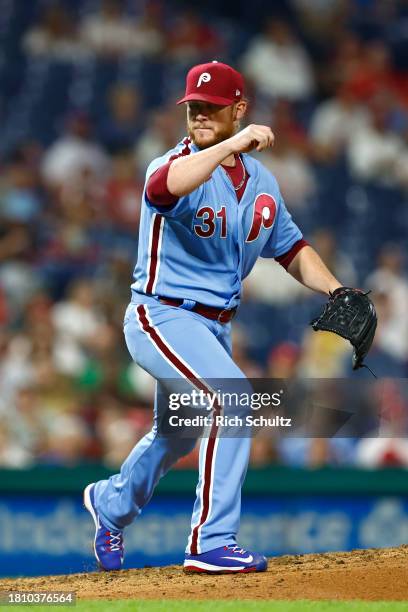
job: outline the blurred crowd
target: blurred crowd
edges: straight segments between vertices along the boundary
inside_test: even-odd
[[[378,333],[367,362],[379,377],[404,378],[408,372],[408,265],[406,248],[408,231],[408,13],[406,3],[395,0],[288,0],[271,9],[266,2],[207,2],[200,13],[190,3],[132,0],[0,1],[0,466],[23,467],[35,464],[73,465],[85,461],[117,466],[151,425],[154,381],[130,360],[121,330],[137,251],[140,200],[146,167],[152,159],[168,150],[185,135],[184,110],[173,104],[183,89],[186,70],[196,63],[215,59],[232,63],[246,75],[250,108],[248,120],[271,125],[276,135],[275,147],[259,157],[277,178],[287,205],[306,236],[344,285],[370,289],[379,315]],[[319,312],[323,299],[300,286],[276,262],[261,259],[246,282],[241,309],[234,323],[234,358],[249,377],[295,378],[366,377],[368,372],[351,373],[350,346],[332,334],[313,333],[307,323]],[[312,466],[328,464],[408,465],[408,447],[404,439],[367,441],[293,440],[280,446],[261,434],[253,446],[253,465],[275,462]],[[390,402],[403,413],[408,411],[407,399],[395,382],[389,387]],[[196,452],[179,465],[196,465]]]

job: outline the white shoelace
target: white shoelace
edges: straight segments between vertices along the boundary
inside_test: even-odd
[[[120,552],[122,547],[122,535],[119,531],[118,533],[110,532],[110,548],[111,552]]]
[[[240,554],[244,554],[247,552],[243,549],[238,547],[240,546],[236,545],[234,546],[229,546],[228,549],[232,550],[233,553],[238,552]]]

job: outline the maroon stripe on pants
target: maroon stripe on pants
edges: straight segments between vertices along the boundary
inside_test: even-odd
[[[162,215],[156,215],[153,222],[152,241],[150,257],[149,276],[148,282],[146,288],[146,293],[152,293],[156,275],[158,259],[158,249],[160,234],[160,228],[162,220]]]
[[[143,329],[150,337],[154,343],[159,349],[181,373],[198,387],[203,389],[204,391],[209,392],[209,390],[196,376],[188,367],[183,364],[180,360],[163,341],[155,329],[150,324],[148,320],[146,310],[144,305],[138,305],[137,310]]]
[[[210,502],[211,474],[215,444],[218,428],[214,419],[212,426],[207,446],[205,460],[204,470],[203,493],[202,497],[203,501],[202,509],[200,519],[193,529],[192,534],[190,550],[191,554],[196,555],[198,554],[198,535],[200,527],[204,524],[208,517]],[[219,405],[214,411],[214,417],[219,413]]]
[[[210,505],[211,474],[215,443],[218,427],[214,418],[212,425],[207,446],[204,467],[202,511],[198,523],[193,529],[191,543],[191,554],[195,555],[198,554],[198,536],[199,528],[207,521]],[[137,312],[144,331],[148,334],[153,342],[159,349],[179,371],[197,387],[208,393],[213,393],[210,389],[197,378],[193,372],[179,360],[179,359],[163,341],[157,332],[148,321],[146,310],[144,305],[137,305]],[[213,415],[215,416],[220,413],[220,407],[215,401]]]

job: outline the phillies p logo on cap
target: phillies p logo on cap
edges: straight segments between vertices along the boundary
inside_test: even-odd
[[[186,78],[186,87],[185,96],[176,103],[179,104],[189,101],[202,101],[222,106],[228,106],[241,99],[244,91],[244,80],[242,75],[229,65],[219,62],[211,62],[209,63],[197,65],[190,69]]]
[[[201,83],[204,82],[209,82],[211,79],[211,75],[207,72],[205,72],[201,74],[198,80],[197,87],[197,88],[200,87]]]

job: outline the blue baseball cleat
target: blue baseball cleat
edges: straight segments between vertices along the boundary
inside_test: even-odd
[[[113,531],[103,525],[95,507],[94,500],[94,490],[95,484],[91,483],[85,488],[83,498],[85,508],[90,512],[95,524],[94,552],[100,569],[107,571],[120,570],[123,564],[124,556],[123,535],[123,531]]]
[[[256,572],[266,571],[267,567],[267,560],[262,554],[247,551],[236,545],[234,546],[225,546],[197,555],[186,554],[184,564],[184,570],[190,572],[219,573],[229,573],[233,572],[237,573]]]

